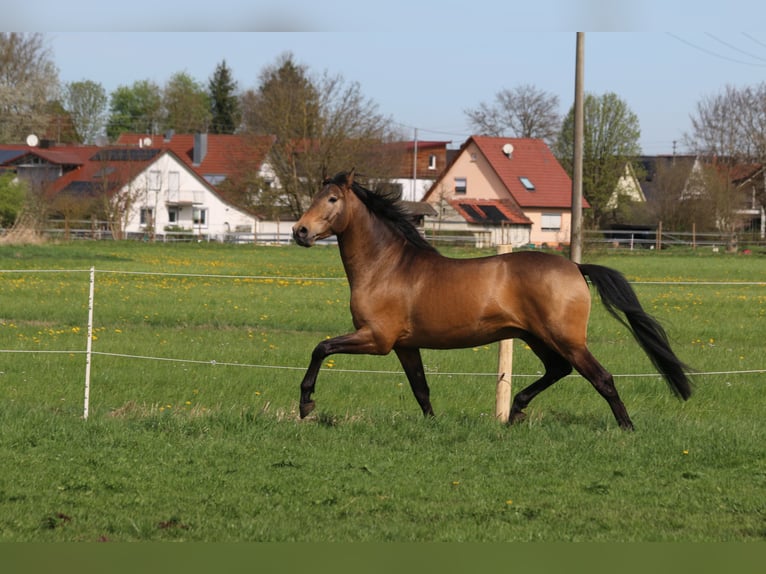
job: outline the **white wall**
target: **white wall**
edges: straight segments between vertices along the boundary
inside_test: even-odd
[[[211,187],[191,173],[186,166],[171,154],[167,153],[161,155],[132,181],[122,192],[129,190],[137,199],[132,206],[125,230],[127,234],[148,233],[153,223],[154,234],[163,234],[169,225],[216,239],[222,239],[226,233],[241,230],[255,231],[256,224],[255,217],[225,202]],[[141,210],[150,210],[154,218],[141,221]],[[204,212],[204,221],[194,220],[194,214]],[[172,211],[175,215],[175,221],[172,221]]]

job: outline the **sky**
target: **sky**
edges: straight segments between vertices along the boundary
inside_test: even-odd
[[[638,117],[641,129],[640,144],[645,155],[685,153],[684,136],[691,131],[690,117],[704,98],[715,96],[727,86],[754,86],[766,81],[766,31],[728,31],[730,26],[762,21],[766,3],[744,0],[732,0],[720,16],[698,0],[623,2],[612,0],[538,0],[534,3],[492,0],[424,0],[420,2],[396,0],[373,4],[347,0],[259,2],[245,8],[224,0],[198,8],[194,2],[132,0],[129,9],[110,6],[108,16],[87,9],[85,0],[64,3],[44,0],[26,0],[0,25],[3,30],[43,32],[63,83],[87,79],[101,83],[107,92],[146,78],[162,85],[176,72],[186,72],[204,85],[222,59],[230,67],[240,89],[256,88],[261,70],[287,51],[313,74],[329,73],[359,84],[362,94],[376,104],[379,112],[399,125],[405,135],[423,140],[450,141],[455,148],[472,134],[465,111],[492,100],[502,90],[528,84],[558,97],[562,116],[570,109],[574,98],[576,31],[585,29],[584,78],[585,90],[596,95],[614,91]],[[719,31],[698,32],[694,27]]]

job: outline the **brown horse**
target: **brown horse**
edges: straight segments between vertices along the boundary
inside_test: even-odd
[[[632,429],[633,425],[615,387],[612,375],[596,360],[587,347],[586,335],[591,303],[590,292],[585,275],[595,287],[607,309],[630,330],[675,394],[686,400],[691,393],[687,369],[670,348],[666,334],[660,324],[643,310],[632,288],[619,272],[602,266],[574,263],[563,257],[539,252],[524,252],[470,259],[454,259],[440,255],[418,232],[397,202],[372,192],[355,182],[353,171],[329,179],[292,230],[295,240],[300,246],[311,247],[315,241],[335,234],[351,291],[350,307],[356,331],[320,342],[313,351],[310,364],[301,384],[300,417],[305,417],[316,407],[312,397],[320,367],[326,356],[337,353],[384,355],[393,350],[399,359],[424,415],[433,415],[420,348],[444,349],[474,347],[503,339],[520,338],[537,354],[546,369],[542,377],[514,396],[509,422],[521,421],[525,416],[523,411],[536,395],[575,369],[605,398],[621,428]]]

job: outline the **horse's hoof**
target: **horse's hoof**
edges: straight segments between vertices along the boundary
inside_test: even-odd
[[[522,411],[518,411],[516,412],[512,412],[509,417],[508,424],[511,425],[520,423],[524,421],[527,417],[526,413]]]
[[[308,402],[300,404],[300,418],[303,419],[313,411],[315,407],[315,401],[310,401]]]

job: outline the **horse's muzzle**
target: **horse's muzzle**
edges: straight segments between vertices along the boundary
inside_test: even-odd
[[[304,247],[311,247],[314,242],[314,238],[306,227],[297,223],[293,228],[293,237],[297,244]]]

